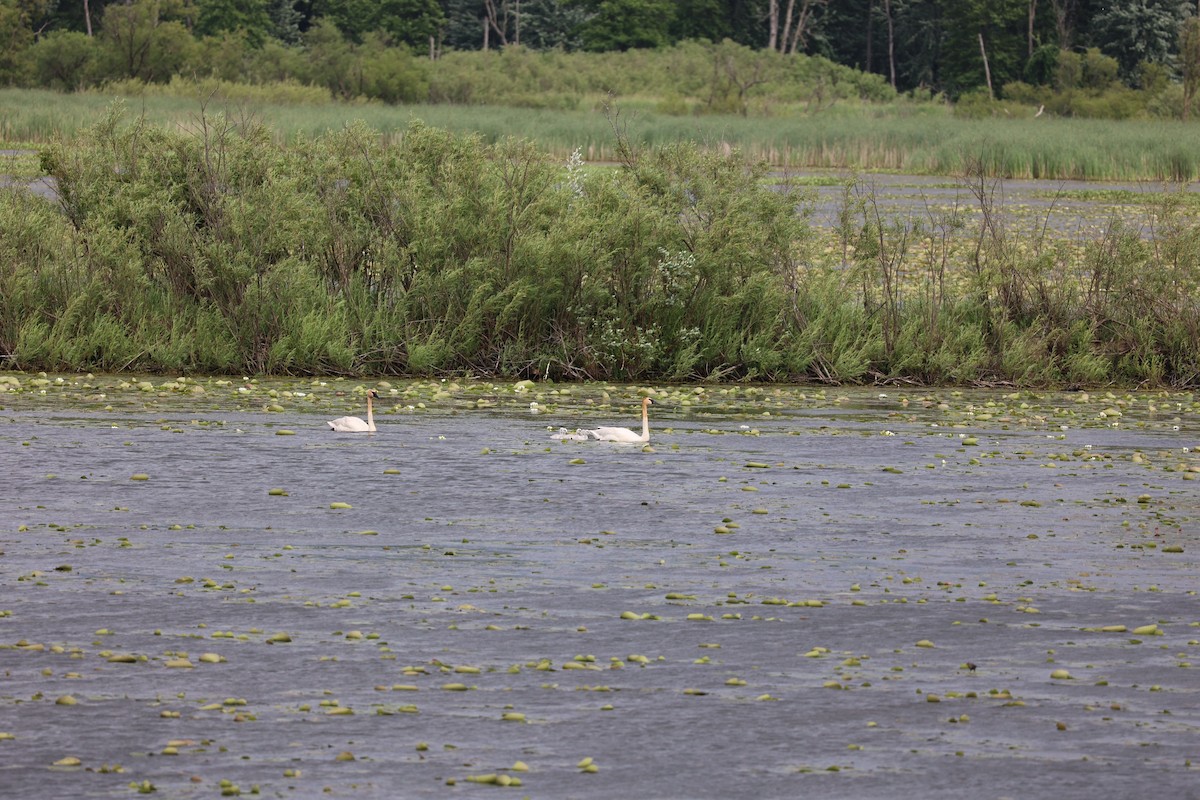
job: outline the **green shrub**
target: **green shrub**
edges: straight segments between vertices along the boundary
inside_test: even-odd
[[[127,120],[116,106],[77,139],[45,148],[42,163],[59,184],[61,209],[13,190],[0,191],[0,356],[20,368],[417,375],[446,373],[625,380],[758,380],[1002,382],[1033,386],[1106,382],[1196,384],[1200,374],[1200,240],[1185,194],[1164,192],[1147,230],[1116,218],[1080,250],[1010,231],[983,175],[1020,168],[1023,143],[1001,135],[972,159],[968,182],[980,213],[893,219],[881,214],[862,183],[847,181],[838,242],[828,243],[807,223],[813,195],[768,180],[766,164],[689,144],[649,145],[614,125],[616,168],[585,168],[579,150],[563,164],[526,140],[459,135],[415,121],[395,138],[361,123],[286,145],[253,121],[203,114],[188,131]],[[1195,169],[1180,150],[1172,170]],[[1055,136],[1059,122],[1045,119],[1045,135]]]

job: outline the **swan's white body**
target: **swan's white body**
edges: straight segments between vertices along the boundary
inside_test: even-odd
[[[612,427],[602,427],[594,429],[583,429],[571,434],[563,431],[551,438],[566,441],[577,441],[594,440],[619,443],[645,443],[650,441],[650,433],[648,421],[648,407],[654,403],[650,397],[644,397],[642,403],[642,430],[640,434],[628,428]]]
[[[328,421],[329,426],[334,432],[360,433],[377,432],[373,417],[372,399],[379,396],[374,389],[367,392],[367,421],[357,417],[347,416]]]

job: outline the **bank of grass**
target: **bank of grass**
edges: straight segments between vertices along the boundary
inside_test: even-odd
[[[791,168],[827,168],[958,176],[970,168],[982,169],[985,174],[1011,178],[1107,180],[1190,181],[1200,176],[1200,149],[1193,147],[1195,124],[1167,121],[1115,121],[1051,118],[977,120],[957,118],[944,105],[898,101],[888,105],[844,101],[811,114],[794,107],[787,113],[761,117],[709,114],[698,116],[661,113],[656,99],[633,96],[615,100],[590,95],[579,109],[561,110],[513,107],[314,102],[322,93],[285,83],[278,92],[217,82],[177,83],[164,87],[125,86],[119,95],[100,93],[62,94],[32,90],[0,89],[0,140],[47,144],[62,136],[72,138],[89,125],[119,96],[131,110],[153,125],[185,131],[195,127],[202,114],[224,113],[228,118],[263,122],[279,143],[315,139],[360,120],[387,142],[398,140],[414,120],[460,134],[475,133],[491,144],[513,135],[528,140],[560,161],[578,149],[587,161],[615,160],[614,123],[633,144],[653,147],[688,141],[720,154],[738,150],[749,158]]]
[[[1164,193],[1146,206],[1147,227],[1117,217],[1088,239],[1067,242],[1010,226],[985,171],[967,164],[974,223],[959,209],[930,210],[921,218],[886,218],[863,187],[847,186],[840,223],[831,237],[807,225],[811,188],[765,183],[766,167],[689,144],[639,145],[619,135],[612,141],[618,167],[590,171],[577,159],[559,160],[526,140],[488,141],[416,123],[390,139],[362,123],[284,144],[267,127],[217,116],[182,130],[127,119],[115,108],[76,138],[46,147],[43,159],[61,189],[62,209],[18,191],[0,191],[0,358],[21,369],[293,374],[483,375],[512,378],[643,380],[894,382],[1051,386],[1100,384],[1193,386],[1200,382],[1200,237],[1178,194]]]

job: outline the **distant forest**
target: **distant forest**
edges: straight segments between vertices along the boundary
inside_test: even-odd
[[[874,74],[895,92],[957,100],[966,95],[1028,99],[1041,91],[1118,88],[1154,92],[1171,85],[1180,93],[1186,118],[1200,80],[1200,0],[675,0],[0,0],[0,85],[81,90],[129,80],[163,84],[176,77],[255,83],[287,81],[329,88],[334,98],[355,96],[392,102],[422,100],[423,81],[449,53],[515,49],[564,53],[603,53],[670,48],[685,42],[732,43],[756,52],[822,58],[839,66]],[[753,74],[741,76],[752,86]]]

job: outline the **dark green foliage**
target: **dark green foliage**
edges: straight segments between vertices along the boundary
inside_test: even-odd
[[[105,7],[101,28],[103,73],[106,77],[139,79],[148,82],[166,82],[188,62],[196,42],[184,24],[182,5],[156,0],[134,0],[129,4],[114,3]]]
[[[231,32],[242,32],[251,47],[260,47],[272,32],[273,25],[267,0],[197,0],[195,21],[193,31],[199,36],[208,36]]]
[[[584,49],[595,51],[621,51],[639,48],[650,48],[671,44],[669,31],[675,19],[676,5],[672,0],[579,0],[579,4],[592,14],[580,27],[579,33]]]
[[[301,40],[301,24],[304,18],[301,12],[297,10],[297,0],[268,0],[267,10],[270,21],[270,35],[280,42],[289,45],[298,44]]]
[[[62,91],[72,91],[82,89],[91,83],[100,52],[95,39],[82,33],[70,31],[55,31],[41,38],[30,50],[36,80],[38,84]]]
[[[1052,83],[1058,68],[1060,49],[1057,45],[1047,44],[1037,48],[1029,58],[1025,66],[1023,76],[1025,82],[1037,86],[1046,86]]]
[[[482,0],[443,0],[442,5],[446,20],[441,36],[443,46],[450,49],[461,50],[469,50],[482,49],[486,24]]]
[[[1168,60],[1175,49],[1180,24],[1187,14],[1194,12],[1195,3],[1185,0],[1137,0],[1133,2],[1109,3],[1091,20],[1098,47],[1120,63],[1122,76],[1131,82],[1136,79],[1138,66],[1144,62],[1162,63]]]
[[[226,44],[218,76],[247,83],[262,80],[261,48],[286,49],[289,59],[270,58],[276,66],[305,59],[304,36],[328,21],[348,46],[361,45],[374,35],[389,46],[429,56],[430,67],[447,54],[521,46],[538,51],[612,53],[727,41],[754,51],[765,51],[781,29],[804,19],[797,51],[879,78],[902,94],[955,99],[981,89],[994,97],[1008,83],[1050,86],[1056,74],[1055,56],[1094,50],[1112,59],[1125,86],[1154,96],[1139,104],[1141,114],[1179,116],[1179,100],[1163,88],[1184,78],[1184,108],[1191,108],[1193,55],[1179,38],[1180,25],[1198,13],[1195,0],[1137,0],[1131,3],[1090,0],[802,0],[359,0],[48,0],[0,0],[0,84],[49,88],[95,86],[132,78],[164,84],[174,78],[209,77],[214,60],[202,43],[215,38]],[[45,37],[69,32],[90,36],[96,32],[101,58],[82,75],[69,67],[79,57],[77,42],[58,40],[69,51],[34,53]],[[302,81],[310,76],[291,68],[270,79]],[[474,102],[496,102],[477,85],[468,92]],[[671,103],[674,86],[659,86],[656,101]],[[513,93],[535,98],[541,92],[524,87]],[[1104,105],[1092,103],[1088,113],[1102,113]],[[328,85],[330,75],[320,74],[319,85]],[[443,84],[458,81],[429,76]],[[365,96],[382,99],[396,93]]]
[[[560,49],[565,51],[578,49],[582,44],[579,32],[582,25],[588,18],[588,13],[570,0],[526,0],[523,4],[523,15],[521,19],[521,45],[540,50]]]
[[[34,38],[27,16],[14,0],[0,0],[0,85],[20,85],[25,82],[28,69],[26,61],[22,56],[24,52],[32,43]]]
[[[427,47],[430,37],[435,36],[445,21],[444,13],[437,0],[316,0],[313,4],[313,17],[319,19],[323,18],[334,22],[340,31],[353,42],[361,42],[368,33],[379,32],[386,33],[393,42]]]
[[[993,88],[1021,77],[1028,55],[1023,33],[1027,22],[1028,0],[961,0],[953,4],[952,20],[942,20],[941,59],[937,66],[939,83],[950,97],[955,97],[975,87],[987,88],[986,78],[989,70]],[[984,49],[987,55],[986,70],[983,55]],[[980,37],[984,43],[981,51]]]

